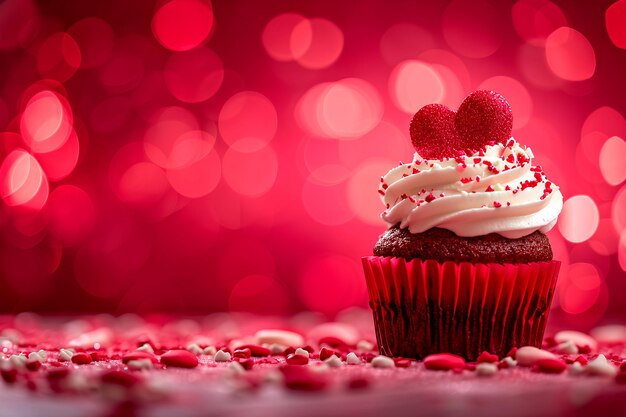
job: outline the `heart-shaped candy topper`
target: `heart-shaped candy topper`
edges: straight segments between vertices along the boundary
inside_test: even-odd
[[[418,111],[413,118],[410,127],[410,134],[413,145],[421,156],[428,159],[438,159],[454,157],[464,153],[470,154],[479,150],[490,144],[497,143],[506,143],[511,136],[513,117],[511,107],[503,96],[493,91],[479,90],[467,96],[456,113],[442,104],[432,104],[425,106]]]

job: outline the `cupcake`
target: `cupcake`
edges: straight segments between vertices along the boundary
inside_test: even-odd
[[[378,191],[385,208],[381,216],[388,226],[374,247],[374,255],[362,258],[380,351],[387,356],[423,359],[429,354],[448,352],[474,361],[483,350],[504,357],[512,347],[541,345],[560,265],[553,257],[549,241],[545,234],[554,226],[562,207],[562,195],[557,186],[550,182],[540,166],[533,164],[533,152],[511,137],[513,114],[506,99],[493,91],[476,91],[467,97],[456,112],[440,104],[427,105],[416,113],[410,125],[411,139],[416,150],[412,161],[395,167],[382,177]]]

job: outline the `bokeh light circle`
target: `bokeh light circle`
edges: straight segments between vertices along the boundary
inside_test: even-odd
[[[290,36],[290,44],[292,55],[297,62],[303,67],[316,70],[326,68],[332,65],[339,57],[343,49],[344,43],[344,38],[343,33],[337,25],[327,19],[319,18],[306,19],[298,23],[293,29]]]
[[[238,150],[238,146],[233,146],[226,151],[223,158],[223,177],[227,184],[236,192],[242,195],[252,197],[257,197],[267,193],[275,183],[278,171],[278,160],[275,152],[271,146],[267,146],[252,152],[245,152]]]
[[[435,103],[440,103],[444,96],[445,92],[445,87],[441,78],[431,66],[423,62],[415,60],[410,60],[402,62],[395,67],[392,72],[389,79],[389,88],[392,99],[397,107],[406,113],[413,114],[422,107],[428,104]]]
[[[527,124],[532,114],[533,106],[531,96],[527,88],[517,80],[513,78],[505,76],[494,76],[482,82],[477,89],[484,89],[496,91],[504,96],[510,104],[513,111],[513,128],[516,129],[523,127]]]
[[[95,209],[92,201],[88,194],[80,188],[72,185],[62,185],[52,191],[50,195],[47,208],[47,212],[49,219],[50,231],[57,240],[65,246],[74,246],[80,243],[90,234],[94,224],[95,218]]]
[[[296,26],[306,20],[303,16],[295,13],[284,13],[272,18],[266,25],[263,31],[262,38],[263,45],[267,53],[275,60],[285,62],[294,60],[300,57],[308,49],[308,45],[302,48],[294,55],[294,51],[291,46],[291,35]]]
[[[564,202],[562,211],[559,217],[558,228],[564,238],[569,241],[574,243],[578,243],[586,241],[596,232],[599,222],[599,212],[595,202],[588,195],[576,195],[568,199]]]
[[[154,15],[152,22],[152,28],[155,38],[166,48],[175,51],[186,51],[196,47],[206,40],[211,31],[214,19],[213,12],[209,2],[197,0],[171,0],[159,8]]]
[[[581,314],[588,310],[597,302],[601,292],[601,288],[604,284],[602,279],[598,271],[592,264],[586,263],[574,263],[564,268],[559,285],[559,304],[561,309],[567,313],[572,314]]]
[[[622,183],[626,178],[626,141],[619,137],[614,136],[606,140],[601,149],[599,155],[599,166],[602,174],[607,183],[614,186]]]
[[[43,170],[37,160],[27,152],[20,149],[11,152],[5,159],[0,167],[0,194],[5,203],[9,206],[17,206],[34,210],[40,210],[45,204],[48,198],[49,190],[49,186],[47,178]]]
[[[224,77],[224,70],[223,65],[220,59],[212,50],[203,47],[199,47],[190,51],[180,52],[172,54],[165,65],[164,75],[165,85],[172,95],[182,102],[191,103],[197,103],[205,101],[211,97],[217,92],[221,85]]]
[[[52,35],[45,40],[40,47],[37,53],[37,67],[40,73],[44,77],[54,79],[63,82],[72,77],[81,64],[82,57],[80,49],[74,38],[67,33],[59,32]]]
[[[381,53],[388,65],[395,65],[399,62],[416,57],[420,52],[435,47],[434,35],[428,30],[412,23],[403,23],[395,24],[387,29],[381,38],[379,47]]]
[[[619,48],[626,49],[626,27],[623,22],[626,22],[626,0],[618,0],[611,5],[606,11],[605,16],[607,33],[613,44]]]
[[[169,187],[168,181],[165,172],[161,167],[149,162],[138,162],[127,169],[120,178],[118,186],[116,189],[118,197],[124,202],[135,205],[148,205],[156,203],[161,199]]]
[[[616,229],[618,233],[622,233],[622,231],[626,230],[626,184],[620,188],[620,189],[615,195],[612,204],[611,212],[613,221]]]
[[[167,169],[167,179],[174,190],[184,197],[193,198],[199,198],[207,195],[216,188],[221,177],[221,163],[220,158],[215,150],[211,150],[207,155],[191,164],[179,169]]]
[[[620,236],[618,250],[618,261],[620,266],[622,270],[626,272],[626,229],[624,229],[621,234]]]
[[[36,154],[37,159],[50,181],[60,181],[72,173],[78,163],[80,151],[80,143],[76,132],[72,129],[66,142],[61,147],[50,152]]]
[[[502,41],[501,18],[491,4],[483,0],[452,0],[444,11],[442,26],[444,38],[453,50],[464,56],[472,58],[484,58],[493,54],[499,47]]]
[[[572,81],[580,81],[588,79],[592,77],[595,71],[596,65],[596,59],[594,50],[591,44],[583,34],[569,27],[560,27],[549,35],[546,41],[545,51],[547,62],[549,67],[555,75],[565,80]]]
[[[237,141],[240,145],[245,143],[248,147],[248,151],[262,148],[274,138],[277,128],[277,115],[275,107],[269,99],[260,93],[252,91],[244,91],[231,96],[223,106],[218,117],[218,126],[221,137],[228,145],[233,146]],[[247,138],[254,138],[255,141],[238,142]]]
[[[317,175],[312,175],[307,178],[302,188],[302,199],[306,212],[318,223],[328,226],[337,226],[348,222],[355,216],[349,204],[347,198],[347,189],[345,182],[329,185],[321,185],[317,179]]]
[[[546,0],[518,0],[511,9],[513,25],[516,31],[521,38],[533,45],[539,46],[543,46],[548,35],[560,27],[566,26],[567,22],[566,18],[561,9],[557,5],[550,1]]]
[[[21,116],[20,125],[20,130],[25,142],[33,152],[41,153],[54,151],[64,145],[71,133],[73,120],[71,110],[62,103],[59,97],[56,93],[49,90],[43,90],[32,97],[27,104]]]
[[[100,18],[90,17],[81,20],[75,23],[68,29],[67,33],[73,37],[80,49],[81,53],[81,60],[80,67],[84,69],[97,67],[107,62],[112,55],[114,44],[114,34],[111,25]]]

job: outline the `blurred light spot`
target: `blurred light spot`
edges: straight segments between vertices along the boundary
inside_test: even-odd
[[[192,49],[196,47],[206,40],[211,30],[214,19],[213,12],[210,3],[197,0],[173,0],[166,3],[157,10],[152,21],[152,29],[156,39],[166,48],[175,51],[184,51]]]
[[[609,37],[615,46],[626,50],[626,27],[623,22],[626,22],[626,0],[619,0],[612,4],[606,11],[605,17],[606,19],[606,26]]]
[[[101,19],[93,17],[89,17],[81,20],[75,23],[68,29],[67,33],[73,37],[80,49],[81,55],[81,68],[94,68],[104,64],[109,60],[112,55],[114,43],[114,35],[113,30],[107,22]]]
[[[0,193],[5,203],[10,206],[18,206],[39,211],[45,204],[47,200],[49,192],[49,188],[48,181],[45,174],[36,159],[24,150],[13,150],[5,159],[0,167]]]
[[[58,32],[47,38],[40,47],[37,53],[37,67],[40,73],[43,77],[50,78],[63,82],[72,77],[81,64],[81,52],[79,47],[73,37],[66,33],[62,32]]]
[[[598,228],[596,232],[588,242],[593,251],[602,256],[608,256],[617,252],[620,237],[618,232],[615,229],[612,219],[607,218],[600,219]]]
[[[374,193],[380,183],[381,173],[384,173],[394,166],[393,161],[376,159],[371,159],[362,164],[353,174],[350,178],[348,184],[348,201],[352,210],[358,219],[368,224],[381,226],[383,223],[379,216],[384,209],[384,207],[380,200],[378,193]]]
[[[218,122],[219,132],[226,143],[232,147],[238,141],[239,145],[246,144],[248,152],[260,149],[273,139],[277,128],[277,116],[275,107],[269,99],[260,93],[251,91],[245,91],[236,94],[229,98],[223,106],[219,114]],[[251,138],[257,139],[254,141],[249,141],[239,142],[242,139]]]
[[[20,130],[25,142],[29,146],[32,151],[37,153],[54,151],[64,145],[69,138],[72,131],[72,117],[71,110],[62,104],[57,94],[49,90],[45,90],[38,93],[31,98],[27,104],[22,114],[20,122]]]
[[[249,153],[238,149],[241,147],[233,146],[226,151],[223,158],[223,175],[226,182],[233,190],[242,195],[253,197],[261,196],[269,191],[275,183],[278,170],[278,163],[276,154],[271,145]]]
[[[622,183],[626,178],[626,143],[621,137],[613,136],[606,141],[602,147],[599,156],[599,161],[600,169],[607,183],[614,186]]]
[[[323,98],[331,83],[326,83],[318,84],[312,87],[298,100],[294,111],[294,115],[297,122],[301,129],[313,135],[322,137],[326,136],[319,123],[318,110],[319,103]]]
[[[321,224],[329,226],[336,226],[346,223],[352,219],[354,215],[347,200],[347,192],[345,183],[340,183],[330,186],[319,185],[314,176],[309,176],[303,186],[302,191],[302,198],[306,212],[316,221]]]
[[[612,203],[612,216],[614,225],[618,233],[622,233],[622,231],[626,230],[626,185],[625,185],[616,193]]]
[[[442,49],[430,49],[419,54],[416,58],[420,61],[431,64],[439,64],[438,68],[441,66],[446,67],[451,71],[461,84],[464,90],[468,90],[474,86],[471,79],[469,71],[463,60],[453,53],[448,50]],[[459,103],[455,103],[454,108],[458,107]]]
[[[586,241],[596,232],[599,222],[599,214],[598,209],[594,201],[588,195],[577,195],[570,198],[565,201],[557,224],[560,232],[566,240],[574,243],[578,243]]]
[[[343,182],[348,179],[351,173],[348,169],[341,165],[335,164],[326,164],[312,170],[310,174],[311,174],[310,179],[320,185],[335,185]]]
[[[306,136],[299,141],[299,149],[297,161],[303,164],[300,166],[301,172],[305,177],[314,171],[329,164],[336,165],[342,165],[339,156],[339,145],[343,142],[353,142],[351,141],[345,141],[329,140],[323,137],[313,136]],[[324,177],[323,172],[320,177]]]
[[[65,246],[74,246],[84,240],[91,232],[95,218],[95,210],[92,202],[90,198],[81,188],[70,185],[62,185],[52,191],[48,203],[47,210],[50,220],[50,231],[54,237]]]
[[[512,19],[515,30],[521,38],[535,46],[544,46],[545,40],[554,30],[567,25],[566,17],[558,6],[550,1],[544,0],[518,0],[512,8]]]
[[[164,170],[156,165],[149,162],[139,162],[129,167],[124,173],[120,179],[119,184],[116,190],[120,199],[126,203],[138,205],[148,205],[156,203],[162,198],[169,186],[167,178]]]
[[[328,20],[320,18],[306,19],[297,24],[291,33],[290,39],[290,43],[292,54],[297,62],[302,66],[309,69],[320,69],[328,67],[336,61],[343,50],[344,38],[343,34],[339,27],[332,22]]]
[[[484,58],[493,54],[500,46],[502,39],[501,23],[502,19],[490,4],[482,0],[454,0],[447,7],[443,15],[443,34],[446,41],[454,51],[462,55],[472,58]]]
[[[532,114],[533,104],[530,94],[524,85],[517,80],[513,78],[505,76],[496,76],[483,81],[477,89],[486,89],[495,91],[505,96],[512,108],[514,116],[513,121],[513,128],[517,129],[527,124]]]
[[[267,23],[263,31],[262,37],[262,41],[266,51],[274,60],[285,62],[295,60],[304,54],[310,45],[311,40],[309,35],[308,41],[309,45],[301,46],[295,56],[291,44],[291,36],[296,26],[306,20],[303,16],[295,13],[284,13],[275,17]]]
[[[393,70],[390,76],[389,83],[389,88],[392,100],[398,108],[412,115],[422,107],[428,104],[441,102],[445,93],[445,89],[442,79],[432,67],[423,62],[414,60],[409,60],[398,64]]]
[[[289,298],[286,291],[282,285],[274,279],[263,275],[249,275],[238,281],[233,288],[230,294],[228,305],[230,311],[245,312],[258,314],[281,315],[288,313],[289,309]]]
[[[598,271],[592,264],[586,263],[575,263],[566,267],[561,276],[559,291],[560,306],[563,311],[570,314],[580,314],[590,309],[598,300],[603,282]]]
[[[550,34],[546,41],[546,47],[545,51],[548,65],[555,75],[563,79],[570,81],[581,81],[591,78],[595,72],[596,62],[595,54],[592,46],[585,36],[574,29],[567,27],[560,27]]]
[[[190,198],[198,198],[206,195],[213,191],[219,182],[221,175],[221,167],[220,158],[216,151],[213,150],[197,161],[181,169],[167,169],[167,177],[169,182],[173,189],[183,196]]]
[[[216,139],[211,135],[198,129],[198,121],[190,111],[179,107],[170,107],[157,111],[151,119],[151,125],[146,131],[144,138],[144,146],[145,152],[149,159],[160,167],[170,169],[179,169],[184,168],[204,157],[212,150]]]
[[[61,147],[50,152],[36,154],[36,157],[44,170],[49,180],[54,181],[58,181],[68,176],[73,171],[77,164],[79,157],[79,141],[76,132],[72,129],[68,139]]]
[[[585,151],[589,153],[593,161],[596,162],[601,148],[605,140],[589,142],[585,140],[585,136],[594,132],[601,132],[605,134],[605,139],[614,136],[626,137],[626,120],[619,111],[607,106],[602,106],[590,113],[584,122],[581,131],[581,142]]]
[[[360,136],[372,130],[381,120],[383,111],[382,101],[378,93],[372,85],[363,80],[354,78],[348,78],[329,85],[318,104],[318,109],[316,113],[319,117],[318,124],[328,137],[351,138]]]
[[[304,265],[298,281],[299,288],[299,294],[304,304],[309,310],[324,313],[328,315],[333,315],[346,308],[363,304],[367,295],[364,284],[361,278],[361,272],[359,264],[352,258],[339,255],[330,255],[313,259]]]
[[[394,65],[401,61],[414,58],[421,52],[434,47],[435,43],[433,36],[431,32],[423,28],[411,23],[397,23],[386,30],[381,39],[380,44],[380,51],[387,64]]]
[[[527,81],[538,87],[545,89],[555,89],[565,84],[565,82],[554,74],[548,65],[546,57],[545,48],[536,46],[527,43],[519,46],[518,60],[518,64],[522,73]]]
[[[9,50],[19,47],[22,41],[38,28],[33,23],[36,17],[36,7],[32,0],[6,0],[0,3],[0,49]]]
[[[207,48],[201,47],[190,51],[175,53],[171,55],[166,64],[164,73],[165,85],[172,95],[182,102],[191,103],[195,103],[202,102],[213,96],[221,86],[224,76],[224,69],[220,58],[211,50]]]

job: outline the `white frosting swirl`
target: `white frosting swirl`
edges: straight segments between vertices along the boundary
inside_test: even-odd
[[[512,137],[507,144],[495,144],[473,155],[439,160],[428,160],[415,153],[413,161],[390,170],[381,180],[379,191],[386,208],[381,217],[390,227],[397,225],[401,228],[408,228],[411,233],[420,233],[434,227],[444,228],[452,231],[459,236],[469,237],[497,233],[508,238],[519,238],[538,230],[545,233],[553,227],[562,208],[563,200],[559,187],[548,181],[540,166],[532,166],[533,155],[530,148],[522,147]]]

